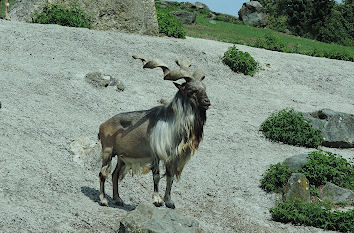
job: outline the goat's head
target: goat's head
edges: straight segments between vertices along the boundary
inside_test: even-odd
[[[183,96],[188,98],[195,107],[198,107],[204,110],[208,109],[210,105],[210,101],[206,93],[206,88],[202,80],[206,77],[203,71],[199,69],[193,72],[192,74],[189,70],[190,65],[191,66],[190,62],[187,60],[182,61],[176,60],[177,65],[181,68],[178,69],[170,70],[165,63],[158,59],[148,61],[143,58],[139,56],[133,56],[134,59],[140,59],[144,64],[143,68],[149,68],[151,69],[159,67],[163,70],[164,76],[164,80],[176,81],[183,78],[186,82],[180,84],[176,82],[173,82],[175,86],[179,89],[179,93]]]

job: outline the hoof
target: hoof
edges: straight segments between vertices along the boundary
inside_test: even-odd
[[[165,202],[165,206],[172,209],[175,209],[175,205],[173,201],[171,200]]]
[[[108,206],[108,201],[105,197],[104,199],[100,201],[100,205],[103,206]]]
[[[124,204],[123,200],[119,197],[115,197],[114,199],[114,203],[119,206],[124,206]]]
[[[160,207],[164,205],[164,202],[153,202],[153,203],[156,207]]]
[[[154,193],[153,196],[154,201],[153,203],[156,207],[160,207],[164,205],[164,202],[160,195],[158,193]]]
[[[108,206],[108,200],[102,195],[100,195],[100,205],[103,206]]]

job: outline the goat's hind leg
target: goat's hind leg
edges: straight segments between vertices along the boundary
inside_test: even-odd
[[[104,185],[105,181],[111,170],[111,165],[112,155],[113,149],[110,147],[106,147],[108,148],[102,148],[102,166],[101,170],[99,174],[100,182],[100,204],[106,206],[108,205],[108,201],[105,196],[105,192]]]
[[[158,188],[160,179],[159,165],[159,161],[154,161],[154,162],[151,169],[153,174],[154,187],[153,200],[154,201],[153,203],[156,207],[160,207],[160,206],[164,205],[164,204],[163,200],[159,194]]]
[[[118,186],[118,181],[120,177],[124,178],[122,177],[125,175],[120,173],[124,172],[124,167],[125,165],[123,161],[118,157],[118,159],[116,167],[113,173],[112,174],[113,192],[113,198],[114,200],[117,205],[122,206],[124,205],[123,200],[119,197]]]

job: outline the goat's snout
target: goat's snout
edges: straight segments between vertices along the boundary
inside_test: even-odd
[[[206,97],[207,98],[203,98],[201,102],[203,108],[207,110],[210,106],[211,105],[210,100]]]

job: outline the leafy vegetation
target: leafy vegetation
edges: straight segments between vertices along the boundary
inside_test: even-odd
[[[222,16],[217,16],[215,19],[217,24],[210,24],[210,11],[206,10],[197,12],[197,19],[196,24],[188,25],[183,25],[187,36],[215,40],[232,43],[248,45],[249,46],[266,48],[267,49],[264,41],[266,37],[271,38],[269,37],[277,38],[283,46],[279,49],[275,49],[278,51],[290,53],[297,53],[311,56],[324,57],[341,60],[354,61],[354,48],[349,46],[344,46],[336,44],[329,44],[286,34],[277,32],[276,30],[284,32],[288,28],[287,23],[288,18],[284,15],[270,15],[269,22],[274,22],[270,24],[269,29],[258,28],[244,25],[237,21],[231,20],[231,18],[226,18]],[[172,11],[181,10],[194,11],[189,6],[183,3],[168,4],[166,8],[161,8],[161,3],[157,2],[155,3],[157,11],[167,13]],[[273,48],[278,46],[269,46]],[[274,0],[268,0],[272,2]]]
[[[349,210],[345,212],[337,211],[331,211],[329,207],[325,208],[319,203],[304,203],[297,199],[292,201],[282,202],[278,203],[274,208],[270,209],[270,212],[272,216],[272,219],[279,222],[296,224],[300,224],[317,227],[329,230],[332,230],[344,232],[354,232],[354,210]]]
[[[260,0],[261,4],[266,8],[267,12],[270,16],[269,27],[281,31],[276,25],[279,18],[281,22],[285,16],[286,20],[284,22],[286,28],[296,35],[297,35],[330,43],[332,42],[350,46],[354,46],[354,6],[352,0],[343,1],[343,3],[339,3],[334,0],[265,0]]]
[[[273,220],[285,223],[300,224],[344,232],[354,232],[354,210],[352,209],[345,212],[330,210],[334,205],[328,202],[319,202],[305,203],[297,199],[289,201],[280,202],[273,208],[270,211]],[[310,182],[310,190],[312,196],[319,196],[319,187],[327,182],[333,182],[339,186],[349,188],[354,190],[354,166],[349,163],[346,159],[335,155],[329,152],[318,150],[308,154],[309,160],[301,168],[298,172],[304,174]],[[271,166],[263,175],[261,181],[261,188],[268,192],[276,192],[281,193],[284,187],[291,175],[292,171],[284,164],[277,163]],[[334,206],[344,206],[353,205],[353,202],[349,203],[341,203]]]
[[[260,129],[266,137],[274,141],[286,143],[292,145],[302,146],[316,148],[322,144],[323,138],[319,130],[313,128],[304,118],[301,113],[297,113],[292,109],[285,109],[273,114],[261,124]]]
[[[318,150],[308,154],[308,160],[306,164],[304,164],[298,172],[304,174],[309,181],[312,195],[318,196],[319,192],[318,188],[327,182],[331,182],[341,187],[354,190],[354,166],[349,163],[346,159],[329,152]],[[261,188],[268,192],[275,192],[280,193],[290,177],[293,171],[285,164],[278,163],[274,165],[270,165],[269,169],[262,175],[261,184]]]
[[[283,51],[286,49],[286,45],[279,37],[274,35],[275,34],[269,34],[262,38],[258,38],[255,43],[254,45],[257,47],[275,51]]]
[[[354,190],[354,167],[344,158],[335,156],[333,153],[319,150],[308,154],[309,158],[308,162],[303,166],[299,172],[303,173],[306,176],[310,183],[316,186],[325,185],[328,181],[342,187]]]
[[[87,14],[76,4],[67,7],[59,4],[47,4],[44,8],[42,12],[34,15],[33,20],[34,23],[47,24],[56,24],[64,26],[75,27],[91,28],[91,17]]]
[[[3,18],[5,18],[5,0],[0,0],[0,19]],[[11,9],[12,4],[14,1],[15,0],[9,0],[10,6]]]
[[[159,30],[160,33],[166,35],[170,37],[181,38],[185,38],[185,33],[183,25],[181,21],[173,15],[172,14],[157,10],[157,15]]]
[[[222,58],[223,63],[227,65],[235,72],[240,72],[245,74],[246,75],[253,75],[258,69],[259,65],[249,53],[240,51],[235,47],[237,46],[232,46],[234,47],[231,47],[225,52],[223,57]]]
[[[263,174],[261,181],[261,188],[265,190],[267,192],[272,192],[281,193],[283,189],[283,188],[287,183],[293,171],[287,166],[280,163],[278,163],[274,165],[270,165],[269,169]]]

